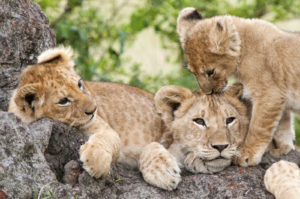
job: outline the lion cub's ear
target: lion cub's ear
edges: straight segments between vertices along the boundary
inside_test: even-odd
[[[193,96],[192,92],[188,89],[182,87],[176,86],[163,86],[165,87],[160,88],[158,92],[155,94],[155,98],[154,98],[157,111],[159,113],[162,115],[162,119],[168,124],[169,122],[173,121],[174,117],[174,112],[181,106],[184,101],[193,97]]]
[[[209,34],[210,46],[209,50],[210,49],[212,53],[219,54],[219,55],[226,54],[232,56],[236,56],[240,55],[240,49],[241,41],[239,35],[239,34],[236,30],[236,28],[231,19],[230,16],[222,16],[224,17],[219,17],[212,19],[214,23],[213,24]]]
[[[43,64],[52,63],[52,66],[61,66],[61,64],[57,64],[62,62],[62,66],[68,67],[71,68],[74,66],[74,63],[72,59],[73,52],[72,51],[70,48],[59,47],[57,48],[49,49],[40,54],[38,58],[38,64]]]
[[[22,87],[17,89],[14,100],[19,110],[30,116],[32,116],[35,112],[36,108],[35,110],[37,104],[41,104],[43,101],[43,93],[41,93],[41,90],[44,90],[40,87],[42,86],[38,83],[33,83],[22,86]]]
[[[202,16],[195,8],[189,7],[186,8],[182,9],[179,14],[177,20],[177,31],[179,35],[181,42],[183,42],[183,40],[188,30],[195,25],[198,21],[202,19]]]
[[[234,84],[230,86],[225,90],[225,94],[226,94],[235,98],[239,98],[240,99],[242,97],[243,93],[243,84],[239,83],[234,83]]]

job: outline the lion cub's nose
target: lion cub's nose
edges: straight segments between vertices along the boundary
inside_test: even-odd
[[[95,112],[97,108],[95,108],[95,109],[89,112],[87,111],[84,113],[87,115],[91,115],[95,113],[93,112]]]
[[[229,146],[227,145],[229,144],[224,144],[226,145],[213,145],[211,146],[220,152],[220,153]]]

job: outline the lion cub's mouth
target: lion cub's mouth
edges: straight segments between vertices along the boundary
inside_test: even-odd
[[[218,157],[212,160],[201,160],[207,164],[219,164],[223,165],[227,163],[231,163],[231,159],[227,159],[222,157]]]
[[[203,162],[208,165],[217,165],[224,166],[231,163],[232,160],[230,159],[225,158],[221,156],[219,156],[214,159],[210,160],[206,160],[202,159]]]
[[[95,112],[91,117],[90,119],[89,119],[85,122],[78,127],[80,128],[87,128],[92,124],[96,117],[96,113],[97,115],[96,111],[97,112],[96,110]]]
[[[88,122],[92,120],[93,120],[94,116],[95,118],[95,112],[88,121]]]

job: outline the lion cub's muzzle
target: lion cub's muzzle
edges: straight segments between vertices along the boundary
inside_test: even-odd
[[[221,145],[212,145],[212,148],[217,149],[215,150],[219,151],[220,155],[221,154],[223,150],[227,148],[229,145],[230,144],[225,144]]]
[[[86,120],[82,120],[81,123],[80,127],[83,128],[84,128],[88,126],[92,123],[93,123],[95,117],[97,113],[97,106],[96,106],[94,107],[92,108],[94,109],[87,110],[84,112],[87,117],[86,116]]]
[[[85,114],[89,116],[90,115],[94,115],[95,111],[96,113],[97,107],[96,107],[91,111],[85,111]]]
[[[189,149],[185,154],[184,165],[187,170],[194,173],[214,173],[219,172],[223,170],[231,164],[232,160],[231,147],[227,144],[211,144],[211,146],[206,149],[204,148],[198,151],[193,150]]]
[[[221,93],[224,91],[228,84],[228,82],[226,79],[224,82],[220,82],[216,85],[215,85],[212,83],[205,84],[201,84],[199,80],[198,82],[200,87],[203,93],[207,95],[211,95]]]
[[[193,152],[189,152],[191,153],[188,153],[184,161],[184,165],[187,170],[193,173],[214,173],[219,172],[223,170],[231,164],[231,159],[227,159],[221,156],[218,156],[217,158],[210,160],[206,160],[202,159]]]
[[[97,111],[97,107],[95,107],[94,110],[90,111],[86,111],[85,113],[87,116],[91,116],[91,117],[88,122],[88,123],[92,121],[95,117],[95,115]]]

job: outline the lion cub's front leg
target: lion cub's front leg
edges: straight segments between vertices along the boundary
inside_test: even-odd
[[[117,160],[119,156],[120,150],[120,140],[119,136],[113,129],[107,128],[90,136],[88,141],[83,145],[81,146],[80,151],[80,159],[83,163],[83,168],[92,176],[98,178],[105,175],[109,173],[110,169],[111,163]]]
[[[147,182],[150,184],[166,190],[171,190],[175,189],[181,180],[180,169],[174,156],[168,151],[160,144],[156,142],[152,142],[144,147],[140,156],[139,161],[139,168],[142,173],[145,180]]]
[[[273,137],[275,131],[278,125],[280,119],[284,110],[284,101],[281,96],[273,96],[272,93],[265,93],[264,98],[260,99],[253,99],[253,104],[252,115],[249,128],[248,133],[246,137],[245,142],[239,150],[240,155],[237,161],[239,165],[243,166],[247,166],[256,165],[260,163],[262,157]],[[274,94],[276,90],[275,89]]]

